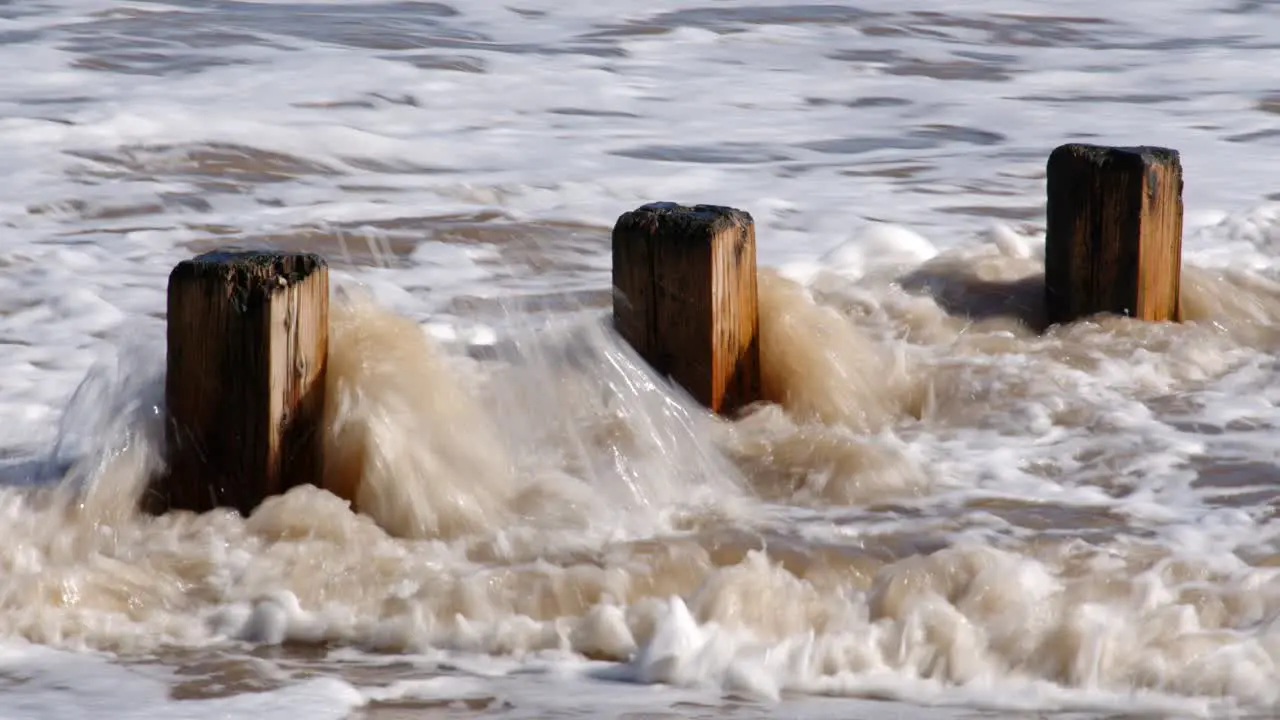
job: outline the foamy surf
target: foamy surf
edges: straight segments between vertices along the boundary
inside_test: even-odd
[[[919,276],[1013,284],[1034,277],[1033,264],[1006,240],[973,251],[935,255],[894,275],[818,273],[805,285],[762,270],[762,359],[770,401],[731,423],[709,417],[654,376],[593,313],[513,335],[482,360],[442,349],[425,328],[348,291],[335,300],[325,489],[305,486],[268,500],[246,520],[229,512],[143,517],[131,509],[158,461],[156,364],[111,362],[86,380],[64,423],[62,483],[5,489],[7,582],[0,603],[6,632],[46,646],[115,652],[128,666],[143,654],[258,647],[353,647],[376,654],[592,658],[600,681],[666,685],[767,706],[795,693],[880,698],[1007,711],[1176,712],[1205,717],[1228,706],[1274,706],[1272,618],[1280,604],[1276,571],[1237,556],[1268,525],[1248,507],[1197,493],[1195,477],[1218,473],[1209,445],[1168,431],[1181,408],[1162,404],[1208,397],[1272,347],[1261,328],[1280,307],[1264,278],[1241,282],[1189,267],[1188,304],[1215,310],[1207,323],[1193,309],[1180,327],[1109,319],[1041,332],[1029,308],[1001,306],[985,321],[950,305],[1011,297],[911,282]],[[384,703],[395,693],[339,684],[329,694]]]
[[[1275,715],[1276,521],[1276,265],[1274,22],[1267,3],[1171,0],[1158,6],[1082,0],[1070,7],[869,0],[853,6],[530,1],[450,3],[55,0],[0,7],[0,130],[0,347],[0,714],[9,717],[297,715],[388,720],[414,715],[964,718]],[[164,278],[179,259],[225,244],[323,252],[347,295],[336,299],[327,488],[299,487],[242,518],[233,513],[137,515],[137,495],[161,462]],[[608,329],[609,227],[621,211],[662,199],[730,204],[754,213],[759,241],[767,402],[730,422],[709,416],[657,377]],[[1107,318],[1043,328],[1043,168],[1049,150],[1067,140],[1174,146],[1185,161],[1184,324],[1168,327]]]

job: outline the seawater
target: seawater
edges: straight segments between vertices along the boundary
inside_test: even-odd
[[[1280,707],[1280,564],[1276,518],[1280,206],[1272,159],[1280,144],[1280,17],[1271,3],[1236,0],[826,3],[530,0],[499,2],[33,0],[0,5],[0,433],[0,717],[140,717],[772,717],[964,718],[1271,717]],[[134,511],[139,492],[162,462],[165,281],[173,264],[197,252],[227,245],[316,250],[331,261],[335,288],[324,484],[270,499],[247,519],[227,511],[148,518]],[[759,241],[765,403],[732,421],[709,416],[647,368],[609,328],[609,227],[620,213],[655,199],[732,205],[753,213]],[[1074,141],[1178,148],[1185,170],[1184,324],[1156,325],[1103,317],[1043,331],[1044,163],[1055,145]]]

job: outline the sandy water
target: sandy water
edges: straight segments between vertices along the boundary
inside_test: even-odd
[[[1280,18],[1269,3],[1180,0],[1161,3],[903,3],[477,2],[52,2],[0,3],[0,158],[0,457],[0,716],[527,717],[1269,717],[1280,707],[1276,458],[1280,211],[1271,160],[1278,142]],[[133,509],[140,487],[159,464],[165,276],[180,258],[227,245],[320,250],[332,261],[336,286],[326,489],[299,488],[243,518],[227,513],[142,518]],[[608,229],[620,212],[660,199],[736,205],[756,217],[762,265],[762,351],[769,402],[732,422],[709,417],[650,373],[608,329]],[[1186,171],[1185,324],[1170,327],[1106,318],[1042,331],[1043,168],[1050,149],[1071,140],[1177,147]]]

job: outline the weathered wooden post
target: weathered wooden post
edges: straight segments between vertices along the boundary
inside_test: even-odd
[[[167,370],[165,392],[168,417],[166,443],[167,473],[152,484],[144,505],[153,512],[180,509],[201,512],[217,507],[232,507],[247,516],[263,499],[303,483],[320,484],[322,465],[322,425],[328,340],[329,281],[326,260],[312,253],[211,252],[180,263],[170,274],[168,290]]]
[[[1183,210],[1182,198],[1183,182],[1179,154],[1174,150],[1156,147],[1106,147],[1068,143],[1053,150],[1047,165],[1047,230],[1045,263],[1046,311],[1049,324],[1068,322],[1094,313],[1109,312],[1151,321],[1180,321],[1180,281]]]
[[[754,221],[747,212],[727,207],[705,205],[687,206],[671,203],[652,203],[621,215],[612,231],[614,320],[618,332],[659,373],[672,379],[713,412],[728,415],[760,398],[756,259]]]

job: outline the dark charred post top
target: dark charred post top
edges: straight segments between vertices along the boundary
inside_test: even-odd
[[[619,216],[612,233],[615,328],[658,373],[671,378],[712,411],[728,415],[760,398],[755,231],[751,214],[733,208],[709,205],[688,206],[665,202],[645,205]]]
[[[179,263],[169,275],[166,402],[168,417],[166,441],[167,472],[151,486],[144,505],[154,513],[174,509],[198,511],[231,506],[247,516],[263,499],[305,482],[319,484],[322,470],[321,435],[328,342],[329,285],[326,261],[311,253],[237,252],[217,251]]]
[[[1045,270],[1047,316],[1050,323],[1067,322],[1096,313],[1114,313],[1151,321],[1179,321],[1182,224],[1183,220],[1183,180],[1179,154],[1174,150],[1157,147],[1107,147],[1083,144],[1066,144],[1055,149],[1047,162],[1047,226]]]

